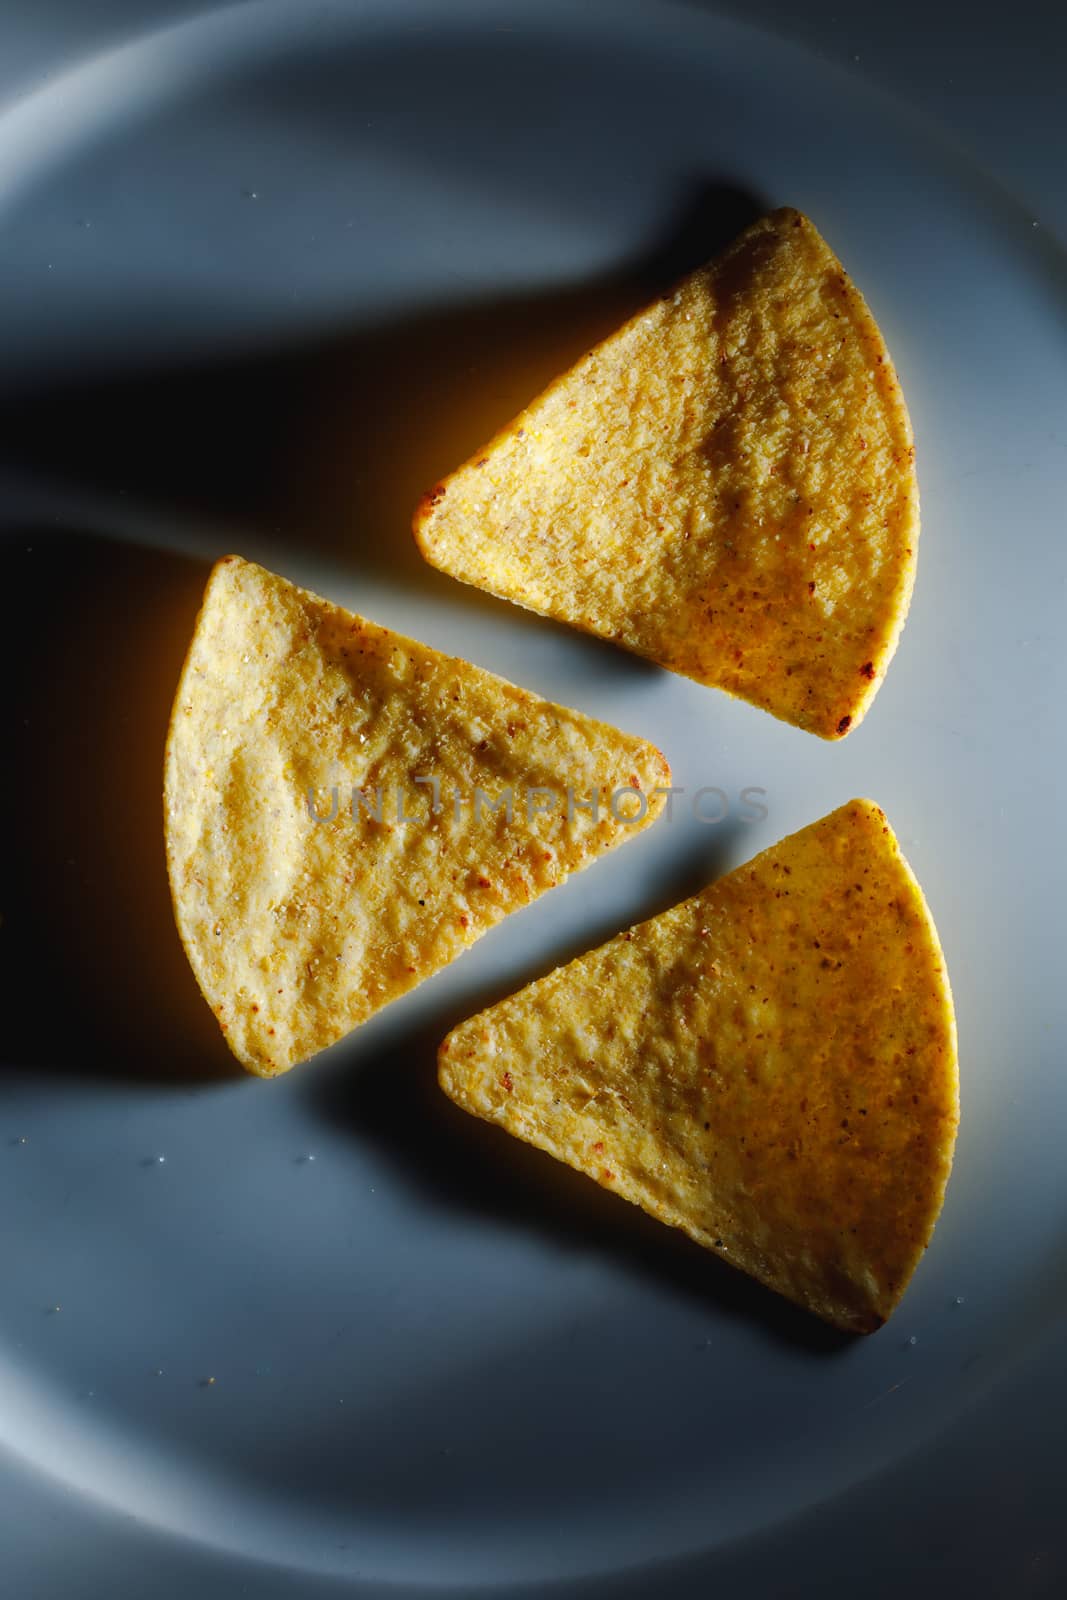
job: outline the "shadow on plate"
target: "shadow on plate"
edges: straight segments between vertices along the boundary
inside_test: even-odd
[[[197,1080],[231,1074],[233,1063],[200,996],[181,950],[170,909],[162,834],[162,761],[168,713],[206,574],[202,565],[171,554],[120,544],[87,532],[35,527],[8,529],[5,562],[8,602],[0,652],[0,677],[16,703],[7,725],[8,780],[3,787],[2,962],[5,992],[5,1060],[14,1067],[80,1073],[100,1079]]]

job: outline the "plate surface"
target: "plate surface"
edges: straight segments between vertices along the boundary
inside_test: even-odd
[[[1062,853],[1051,733],[1063,702],[1064,260],[1030,216],[919,118],[823,60],[736,23],[671,8],[391,4],[292,6],[267,2],[213,11],[78,62],[0,116],[0,515],[6,542],[8,685],[15,685],[3,915],[9,1029],[0,1089],[0,1203],[8,1230],[0,1303],[0,1387],[9,1477],[126,1531],[128,1546],[196,1563],[206,1593],[229,1593],[237,1570],[256,1594],[573,1582],[716,1553],[773,1530],[882,1470],[906,1471],[1038,1342],[1063,1325]],[[944,1217],[900,1312],[874,1339],[843,1343],[567,1171],[462,1117],[434,1088],[433,1049],[452,1023],[631,921],[660,909],[855,794],[883,804],[927,893],[949,961],[960,1023],[963,1125]],[[809,212],[865,292],[897,361],[917,436],[924,525],[915,601],[898,655],[867,721],[844,744],[830,747],[740,705],[448,581],[419,562],[406,526],[417,495],[632,308],[770,204]],[[232,548],[379,620],[660,743],[681,786],[723,790],[729,815],[713,827],[679,804],[673,817],[495,930],[470,954],[321,1059],[270,1085],[237,1076],[187,972],[169,919],[159,831],[160,756],[170,699],[209,562]],[[742,789],[763,789],[766,819],[744,820]]]

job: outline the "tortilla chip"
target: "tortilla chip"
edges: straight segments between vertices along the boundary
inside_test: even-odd
[[[749,227],[719,259],[692,274],[579,361],[490,443],[425,497],[415,516],[415,535],[425,559],[458,579],[617,643],[678,673],[742,698],[803,729],[836,740],[860,722],[889,664],[908,610],[915,570],[919,517],[911,426],[889,353],[864,301],[810,221],[786,208]]]
[[[440,1084],[455,1102],[589,1175],[842,1330],[868,1333],[883,1323],[897,1303],[933,1231],[949,1174],[958,1119],[956,1040],[950,989],[937,934],[922,895],[881,810],[858,799],[766,851],[702,893],[579,958],[453,1030],[440,1049]]]
[[[487,929],[654,819],[665,802],[652,791],[670,782],[668,765],[652,746],[340,609],[235,556],[220,561],[211,575],[174,704],[165,760],[165,822],[168,865],[177,926],[198,982],[239,1061],[254,1074],[273,1076],[332,1043],[458,955]],[[578,805],[598,795],[598,816]]]

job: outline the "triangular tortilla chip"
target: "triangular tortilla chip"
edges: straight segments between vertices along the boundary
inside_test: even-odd
[[[951,995],[938,938],[923,896],[880,809],[858,799],[780,843],[688,901],[610,941],[459,1026],[440,1047],[441,1086],[458,1104],[585,1172],[787,1297],[843,1329],[868,1333],[884,1322],[898,1301],[932,1233],[950,1171],[958,1116],[956,1047]]]
[[[556,706],[493,675],[359,618],[237,557],[227,557],[212,572],[176,697],[165,761],[165,819],[168,866],[177,925],[198,982],[239,1061],[254,1074],[273,1076],[332,1043],[460,953],[490,927],[652,820],[665,802],[652,791],[670,782],[668,765],[654,747],[581,714]],[[598,816],[579,805],[598,795]]]
[[[578,362],[496,438],[426,496],[415,517],[415,535],[426,560],[457,578],[621,645],[672,670],[750,701],[800,728],[834,740],[859,724],[888,665],[909,607],[920,519],[910,421],[885,344],[861,296],[812,224],[795,210],[779,210],[751,227],[716,261],[692,274]]]

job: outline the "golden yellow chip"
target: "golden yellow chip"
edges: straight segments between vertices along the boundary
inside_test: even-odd
[[[226,557],[211,575],[174,704],[165,760],[165,822],[168,865],[177,926],[198,982],[238,1059],[252,1072],[273,1076],[332,1043],[448,962],[504,916],[560,882],[659,815],[670,769],[653,746],[340,609],[238,557]]]
[[[909,607],[920,518],[911,429],[902,394],[881,334],[858,291],[812,224],[795,210],[779,210],[751,227],[716,261],[692,274],[585,356],[492,441],[424,498],[414,522],[424,558],[456,578],[620,644],[673,670],[749,701],[804,729],[834,740],[859,724],[889,663]]]
[[[950,988],[938,937],[921,892],[879,807],[858,799],[776,845],[702,893],[568,964],[453,1030],[440,1049],[439,1082],[456,1103],[585,1172],[787,1297],[843,1329],[868,1333],[883,1323],[898,1301],[932,1233],[951,1167],[958,1116],[956,1044]]]

